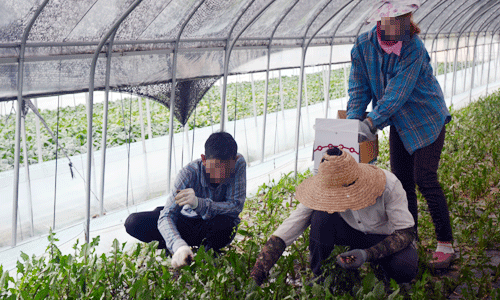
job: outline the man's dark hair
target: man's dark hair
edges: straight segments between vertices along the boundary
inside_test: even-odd
[[[205,155],[207,159],[215,159],[226,160],[235,159],[237,154],[237,145],[234,139],[229,133],[225,132],[217,132],[210,135],[205,144]]]

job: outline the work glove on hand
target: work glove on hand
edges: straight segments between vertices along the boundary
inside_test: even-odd
[[[337,262],[342,268],[347,269],[356,269],[363,265],[367,260],[368,256],[366,251],[362,249],[353,249],[355,250],[348,251],[341,254],[337,256]]]
[[[173,254],[171,264],[173,268],[179,268],[189,264],[193,258],[194,254],[189,246],[182,246]]]
[[[358,132],[358,142],[360,143],[366,141],[372,141],[376,139],[375,133],[377,129],[373,125],[370,119],[369,120],[368,118],[363,121],[359,121]]]
[[[282,254],[286,247],[285,242],[279,237],[272,235],[262,249],[253,268],[251,272],[251,277],[255,280],[256,284],[260,286],[268,276],[269,271],[275,264]]]
[[[195,209],[198,205],[198,199],[195,194],[194,190],[192,188],[188,188],[181,191],[175,196],[175,202],[180,206],[188,205],[192,208],[190,209]]]

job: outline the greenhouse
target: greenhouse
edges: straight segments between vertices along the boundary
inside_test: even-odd
[[[208,299],[285,299],[322,298],[329,299],[409,299],[500,298],[500,69],[500,2],[496,0],[347,1],[267,0],[13,0],[0,2],[0,207],[0,299],[78,299]],[[374,31],[373,13],[394,2],[402,7],[414,7],[411,19],[420,29],[418,36],[430,57],[431,74],[441,88],[443,100],[451,115],[437,173],[448,205],[456,258],[447,270],[436,270],[426,265],[436,247],[435,216],[420,184],[418,192],[418,274],[409,285],[383,282],[373,264],[365,264],[356,275],[331,262],[326,283],[317,282],[309,265],[309,229],[284,251],[262,286],[256,288],[250,274],[260,251],[277,228],[299,204],[295,188],[318,171],[315,159],[320,120],[337,120],[355,95],[354,51],[363,33]],[[246,199],[234,240],[219,257],[201,246],[190,265],[172,269],[170,254],[153,243],[144,244],[126,233],[124,225],[128,215],[165,205],[181,169],[204,153],[206,138],[219,131],[231,133],[246,164]],[[392,171],[390,126],[378,130],[378,157],[369,164]],[[372,92],[367,112],[375,109],[376,95]]]

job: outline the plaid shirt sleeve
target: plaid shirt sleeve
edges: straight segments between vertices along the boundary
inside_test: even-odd
[[[226,191],[225,201],[216,202],[208,198],[198,198],[198,205],[194,211],[205,220],[210,219],[217,215],[222,214],[231,216],[237,218],[243,209],[246,197],[246,161],[242,155],[238,155],[235,167],[234,178],[231,178]]]
[[[403,106],[410,96],[414,89],[423,64],[426,57],[425,48],[421,47],[422,48],[415,48],[414,51],[407,51],[401,59],[400,62],[400,67],[397,73],[392,78],[388,78],[388,83],[385,90],[384,96],[377,103],[376,107],[367,115],[372,119],[374,126],[379,127],[385,123],[389,118]]]
[[[347,107],[347,119],[357,119],[362,120],[367,107],[371,100],[371,92],[368,74],[367,73],[366,65],[362,61],[364,58],[360,55],[358,43],[356,44],[351,51],[351,68],[349,80],[349,87],[348,89],[349,99]]]
[[[177,177],[173,187],[168,195],[166,204],[160,214],[158,221],[158,229],[165,240],[167,249],[173,254],[182,246],[189,246],[181,237],[179,232],[176,227],[177,219],[183,208],[175,203],[175,197],[177,194],[176,190],[182,190],[189,187],[189,183],[197,178],[190,168],[183,168]]]

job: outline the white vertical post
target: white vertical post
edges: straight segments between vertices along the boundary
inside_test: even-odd
[[[37,149],[38,163],[42,163],[43,162],[43,158],[42,145],[41,138],[40,121],[38,117],[35,117],[36,134],[37,138]],[[34,100],[34,104],[36,108],[37,110],[38,108],[37,101],[36,97]]]
[[[143,149],[143,153],[146,153],[145,135],[144,124],[143,115],[142,100],[140,96],[136,98],[138,98],[139,112],[140,121],[141,137]]]
[[[146,105],[147,122],[148,134],[148,139],[149,139],[153,138],[151,124],[151,116],[150,107],[149,98],[147,98],[145,99]]]
[[[141,137],[143,149],[144,167],[144,174],[146,181],[146,192],[147,198],[149,198],[150,190],[150,186],[148,170],[147,151],[145,141],[145,136],[144,121],[143,116],[142,99],[139,95],[138,97],[139,113],[140,121]]]
[[[278,71],[279,81],[279,93],[281,110],[283,135],[283,141],[287,141],[287,139],[286,135],[287,129],[285,119],[285,114],[284,109],[285,111],[283,92],[283,88],[282,79],[281,70]]]
[[[343,66],[344,78],[344,82],[345,96],[347,100],[346,103],[346,107],[349,95],[348,97],[348,83],[347,68],[347,64],[344,64]],[[347,109],[343,107],[343,102],[341,102],[342,109]]]
[[[257,111],[256,102],[255,89],[254,76],[253,72],[251,75],[250,73],[251,81],[252,94],[253,110],[254,119],[255,129],[255,140],[256,146],[259,145],[259,130],[257,118]]]
[[[34,236],[34,228],[33,213],[32,196],[30,176],[29,169],[29,160],[27,144],[26,131],[25,122],[26,118],[25,115],[22,119],[21,126],[23,145],[23,151],[25,171],[25,176],[27,191],[28,198],[29,212],[31,228],[31,236]]]
[[[90,101],[89,92],[85,93],[87,109],[86,111],[87,117],[87,121],[90,122],[90,120],[94,117],[92,116],[94,115],[89,113],[93,110],[89,110],[89,107],[92,105]],[[95,172],[92,172],[91,176],[92,176],[91,180],[92,182],[93,190],[96,191],[97,191],[97,182]],[[94,151],[91,151],[91,159],[92,167],[95,171],[96,170],[95,165],[95,160]],[[93,128],[89,128],[86,130],[92,131]],[[87,143],[89,142],[87,139]]]
[[[445,53],[444,73],[444,85],[443,90],[444,98],[446,98],[447,92],[447,77],[448,59],[448,55],[449,41],[450,37],[448,34],[446,48],[444,53]]]
[[[187,122],[184,126],[184,130],[185,138],[187,146],[186,147],[186,154],[187,162],[188,164],[191,160],[192,161],[190,148],[189,132],[189,125]],[[183,144],[183,152],[184,150],[184,142]]]

